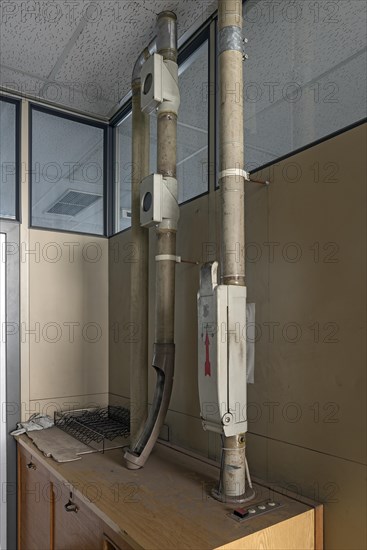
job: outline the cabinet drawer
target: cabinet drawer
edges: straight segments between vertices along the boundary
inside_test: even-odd
[[[100,550],[102,547],[102,533],[99,519],[87,506],[87,505],[74,495],[70,487],[59,482],[53,483],[55,515],[54,535],[54,546],[55,550]]]
[[[18,505],[20,522],[19,529],[20,550],[45,550],[52,547],[50,526],[51,522],[52,491],[51,491],[48,471],[44,468],[32,454],[18,446],[18,456],[19,464],[18,479],[20,496]]]
[[[102,522],[103,535],[102,539],[103,541],[102,550],[133,550],[133,547],[131,546],[111,529],[110,527],[103,523]]]

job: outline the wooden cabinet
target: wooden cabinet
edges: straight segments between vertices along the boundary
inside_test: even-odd
[[[20,523],[21,527],[19,534],[19,542],[20,548],[28,550],[36,550],[52,548],[52,542],[51,538],[52,534],[51,526],[52,512],[52,494],[48,472],[33,455],[24,449],[21,449],[18,456],[18,486]]]
[[[41,464],[35,456],[22,447],[18,445],[18,542],[19,550],[131,550],[131,546],[118,539],[97,515],[92,512],[87,504],[79,499],[74,493],[70,485],[55,478],[46,467]]]
[[[254,509],[251,516],[241,523],[233,516],[233,505],[217,502],[210,495],[210,489],[218,478],[218,470],[215,466],[164,445],[157,445],[146,467],[137,471],[130,471],[123,466],[121,449],[85,455],[81,460],[60,464],[46,457],[34,447],[26,435],[18,439],[19,505],[19,550],[166,550],[181,548],[200,550],[252,550],[257,547],[266,550],[321,550],[323,546],[322,527],[322,506],[298,495],[285,495],[280,488],[270,487],[259,480],[254,485],[256,497],[248,506]],[[264,503],[274,503],[274,507],[263,513]]]
[[[96,550],[102,548],[102,531],[99,520],[89,509],[85,503],[81,502],[65,484],[53,482],[54,500],[54,547],[58,550]]]

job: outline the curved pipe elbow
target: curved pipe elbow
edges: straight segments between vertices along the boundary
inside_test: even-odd
[[[150,43],[141,53],[137,59],[134,66],[132,76],[132,82],[133,84],[136,80],[140,80],[141,70],[144,64],[150,56],[154,54],[157,50],[157,38],[154,38]]]

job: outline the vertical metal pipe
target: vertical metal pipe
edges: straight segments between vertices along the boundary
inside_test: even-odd
[[[130,357],[131,435],[132,446],[136,443],[144,427],[147,418],[148,408],[148,279],[149,233],[146,228],[141,227],[140,220],[140,181],[149,174],[150,128],[150,117],[141,111],[141,81],[138,77],[132,84],[132,170],[131,193],[132,231],[132,241],[134,245],[135,261],[131,265],[131,290],[130,319],[134,328],[134,332],[137,336],[136,341],[131,342]]]
[[[148,418],[140,437],[125,454],[126,466],[131,469],[137,469],[143,467],[158,437],[168,409],[172,390],[175,354],[174,336],[175,294],[176,237],[179,210],[177,202],[177,182],[176,178],[177,162],[177,120],[180,101],[178,85],[177,46],[177,19],[175,14],[171,12],[163,12],[158,15],[156,45],[157,51],[163,58],[167,70],[173,79],[175,91],[170,99],[166,99],[158,106],[157,141],[157,172],[163,176],[167,190],[171,197],[169,212],[156,228],[156,293],[155,316],[155,341],[152,365],[157,372],[157,380],[155,394]]]
[[[155,322],[155,340],[156,344],[174,344],[174,338],[175,286],[176,246],[176,237],[177,227],[169,220],[165,220],[156,227],[157,247],[157,256],[166,255],[172,258],[162,261],[156,262],[156,299]],[[176,178],[177,123],[177,114],[169,112],[158,113],[157,136],[157,171],[165,177],[171,177]]]
[[[221,199],[221,222],[222,238],[221,249],[222,253],[221,270],[222,284],[245,286],[245,221],[244,217],[245,177],[241,173],[244,169],[244,121],[242,23],[242,0],[219,0],[218,26],[219,38],[220,115],[220,173],[224,175],[226,170],[235,170],[236,174],[220,177]],[[239,497],[246,492],[246,478],[245,435],[223,438],[223,442],[220,493],[225,497]]]
[[[219,15],[218,19],[220,52],[219,59],[220,85],[220,172],[230,169],[244,170],[244,116],[243,93],[243,62],[242,39],[242,2],[238,0],[219,0]],[[245,231],[244,208],[245,178],[239,175],[230,175],[222,178],[220,182],[221,192],[222,250],[222,284],[228,284],[245,285]],[[236,40],[236,36],[240,37],[240,41]]]
[[[170,220],[165,220],[156,227],[157,247],[157,255],[168,255],[172,259],[156,262],[156,299],[155,322],[155,344],[174,344],[175,285],[175,275],[176,239],[177,225]],[[176,178],[177,168],[177,112],[170,111],[164,104],[158,110],[157,133],[157,172],[165,177]],[[162,55],[164,59],[177,64],[178,51],[177,46],[177,16],[171,12],[163,12],[158,16],[157,49],[158,53]]]

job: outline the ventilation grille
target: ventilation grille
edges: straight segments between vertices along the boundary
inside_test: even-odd
[[[67,191],[46,213],[65,215],[71,216],[75,216],[85,209],[93,204],[103,197],[102,196],[93,194],[76,191]]]

